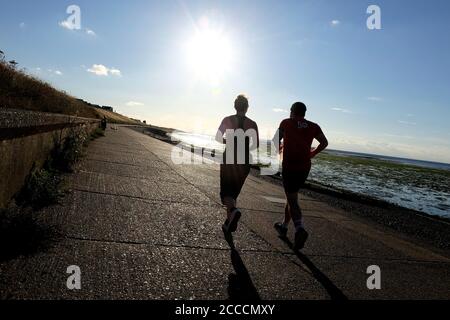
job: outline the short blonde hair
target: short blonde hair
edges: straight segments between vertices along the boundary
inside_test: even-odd
[[[234,106],[236,110],[240,112],[246,112],[249,106],[248,98],[243,94],[239,94],[241,95],[238,95],[234,103]]]

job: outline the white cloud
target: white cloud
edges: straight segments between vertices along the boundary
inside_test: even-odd
[[[331,26],[335,27],[339,25],[340,25],[341,22],[338,20],[333,20],[330,22]]]
[[[132,101],[130,101],[126,103],[126,106],[130,107],[139,106],[144,106],[144,104],[140,102]]]
[[[96,36],[96,33],[92,30],[88,28],[86,28],[86,34],[90,35],[91,36]]]
[[[379,102],[383,100],[381,97],[372,96],[367,98],[367,99],[371,101]]]
[[[91,68],[87,69],[88,72],[93,73],[98,76],[107,76],[111,75],[116,76],[121,76],[121,71],[117,69],[113,68],[109,68],[101,64],[94,64]]]
[[[113,68],[111,69],[109,69],[109,73],[112,75],[117,76],[121,76],[121,71],[117,69]]]
[[[279,108],[275,108],[271,110],[274,112],[279,113],[288,113],[288,111],[284,109]]]
[[[417,124],[418,123],[408,121],[400,120],[397,121],[401,124],[410,125],[412,125],[413,126]]]
[[[44,69],[40,67],[35,67],[31,69],[32,72],[38,74],[54,75],[61,76],[63,75],[63,72],[59,70],[48,69]]]
[[[82,29],[78,27],[77,27],[72,23],[67,20],[65,20],[58,23],[60,27],[70,30],[75,31],[80,31],[78,30],[84,31],[87,35],[92,36],[96,36],[96,34],[94,30],[87,28]]]
[[[386,133],[380,133],[382,134],[378,134],[378,136],[383,137],[394,138],[403,139],[412,140],[412,139],[416,139],[418,138],[410,135],[402,135]]]
[[[331,110],[340,112],[345,113],[352,113],[350,110],[342,108],[333,107],[332,109],[331,107]]]
[[[88,72],[96,74],[98,76],[108,76],[109,69],[103,65],[99,64],[94,64],[91,68],[87,69]]]
[[[27,26],[26,25],[24,22],[21,22],[19,25],[20,28],[23,29]]]
[[[73,30],[74,29],[73,24],[70,23],[66,20],[59,22],[59,26],[63,27],[64,28],[69,30]]]
[[[60,76],[63,74],[62,72],[58,70],[48,69],[47,68],[47,72]],[[38,71],[41,71],[41,69],[39,68],[35,69]]]

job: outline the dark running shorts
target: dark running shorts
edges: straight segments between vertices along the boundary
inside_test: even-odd
[[[239,195],[247,177],[250,171],[250,165],[241,164],[220,164],[220,195],[222,202],[225,197],[229,197],[235,200],[237,199]]]
[[[283,170],[282,175],[283,181],[283,185],[286,193],[294,193],[299,192],[299,191],[303,186],[309,174],[309,171],[295,171]]]

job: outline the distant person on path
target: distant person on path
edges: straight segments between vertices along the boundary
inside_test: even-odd
[[[275,223],[274,227],[282,237],[286,237],[290,220],[292,219],[296,230],[294,248],[295,250],[302,249],[308,237],[308,234],[304,227],[302,215],[298,200],[298,193],[300,189],[304,184],[309,174],[311,167],[311,160],[328,146],[328,142],[319,125],[305,119],[306,109],[305,103],[299,102],[292,104],[290,118],[282,121],[279,127],[279,135],[274,137],[274,142],[276,146],[280,146],[283,140],[282,146],[278,151],[282,150],[282,174],[283,184],[287,200],[285,211],[285,217],[283,222]],[[311,149],[314,138],[319,142],[319,146],[315,149]]]
[[[249,106],[248,99],[243,95],[239,95],[236,99],[234,105],[237,114],[223,118],[217,133],[216,140],[220,143],[227,144],[223,156],[223,162],[220,166],[220,195],[222,203],[227,207],[227,218],[222,227],[223,231],[228,234],[236,231],[241,212],[237,207],[237,199],[248,175],[250,171],[251,156],[250,151],[259,147],[259,136],[257,124],[246,116]],[[245,136],[238,134],[240,128],[244,131]],[[228,150],[231,145],[235,145],[232,150]],[[244,159],[244,161],[238,161],[238,159]],[[233,138],[234,142],[229,140]]]
[[[101,126],[102,130],[106,130],[107,126],[107,120],[105,115],[101,121]]]

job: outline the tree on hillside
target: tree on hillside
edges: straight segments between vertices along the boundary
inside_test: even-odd
[[[12,61],[9,61],[10,66],[14,69],[15,69],[18,64],[19,63],[14,60],[10,60]]]

